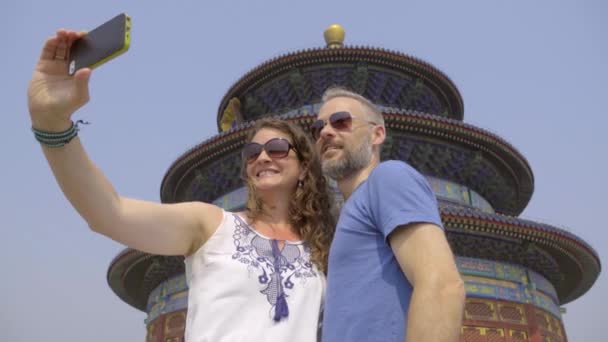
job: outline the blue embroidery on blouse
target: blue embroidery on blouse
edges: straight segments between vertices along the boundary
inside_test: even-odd
[[[273,241],[260,236],[253,231],[246,223],[234,213],[235,227],[233,238],[236,250],[232,258],[246,265],[250,274],[257,273],[258,281],[264,288],[259,292],[265,295],[272,308],[276,309],[277,302],[281,303],[288,295],[284,290],[291,290],[295,287],[294,283],[298,278],[303,285],[307,278],[318,277],[310,260],[310,250],[308,246],[285,243],[283,248],[279,253],[275,244],[275,253],[273,253]],[[278,313],[275,313],[275,321],[279,321],[281,317],[277,317]]]

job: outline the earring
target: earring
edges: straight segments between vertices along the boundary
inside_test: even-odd
[[[300,189],[303,185],[303,181],[302,180],[298,180],[298,183],[297,185]]]

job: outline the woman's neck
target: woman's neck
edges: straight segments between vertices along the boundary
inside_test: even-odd
[[[271,195],[269,193],[268,195],[260,194],[260,199],[262,203],[261,217],[257,218],[272,224],[289,224],[289,210],[291,199],[291,195],[279,196],[275,193]]]
[[[255,219],[274,225],[280,225],[282,226],[290,224],[289,213],[289,203],[280,203],[272,204],[264,203],[261,211],[259,217]]]
[[[279,200],[275,198],[272,202],[267,198],[261,198],[263,204],[261,209],[255,217],[250,217],[252,225],[262,234],[279,240],[287,240],[296,241],[300,239],[299,234],[292,228],[289,212],[290,199],[287,198]]]

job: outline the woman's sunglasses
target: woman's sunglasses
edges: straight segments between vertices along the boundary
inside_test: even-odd
[[[317,120],[311,124],[310,129],[313,138],[316,142],[320,138],[320,134],[323,128],[329,123],[334,130],[341,131],[346,131],[352,129],[352,123],[353,119],[359,119],[352,116],[350,112],[345,111],[341,111],[331,114],[328,121],[321,120]],[[360,119],[368,123],[373,125],[377,125],[377,123]]]
[[[289,150],[292,149],[296,151],[295,147],[286,139],[282,138],[274,138],[269,140],[263,145],[258,143],[252,142],[247,143],[244,147],[242,151],[242,156],[243,160],[249,163],[256,161],[263,150],[264,150],[269,157],[273,159],[280,159],[285,157],[289,154]]]

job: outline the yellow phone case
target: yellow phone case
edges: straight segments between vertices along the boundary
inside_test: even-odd
[[[78,70],[84,68],[95,68],[126,52],[130,48],[131,34],[131,19],[127,14],[122,13],[91,31],[81,38],[74,42],[70,50],[68,74],[72,75]]]

